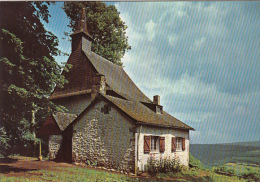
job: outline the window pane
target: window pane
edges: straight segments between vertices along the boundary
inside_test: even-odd
[[[154,136],[151,136],[151,149],[152,151],[156,151],[157,147],[157,141],[158,137]]]
[[[178,137],[177,140],[177,150],[182,150],[182,138]]]

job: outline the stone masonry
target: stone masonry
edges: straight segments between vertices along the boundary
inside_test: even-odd
[[[49,159],[52,160],[56,158],[56,154],[57,154],[61,144],[62,140],[62,136],[60,135],[50,135],[49,138]]]
[[[96,164],[100,166],[104,166],[109,168],[118,169],[129,172],[134,170],[134,147],[135,143],[134,134],[131,130],[133,123],[131,119],[117,109],[113,107],[104,101],[100,101],[96,104],[75,123],[73,127],[72,146],[72,161],[77,162],[84,162],[92,164]]]

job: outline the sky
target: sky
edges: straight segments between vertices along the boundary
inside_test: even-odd
[[[194,144],[207,144],[252,141],[260,141],[260,47],[260,2],[255,1],[247,2],[238,1],[226,2],[171,2],[107,2],[116,6],[122,19],[128,27],[126,32],[132,49],[126,53],[122,61],[126,72],[141,90],[152,100],[154,95],[160,95],[164,110],[195,129],[190,132],[190,141]],[[45,24],[46,29],[52,31],[60,40],[60,50],[71,53],[71,44],[67,39],[63,39],[65,31],[72,31],[67,27],[69,20],[61,8],[62,2],[57,2],[56,5],[51,5],[49,10],[52,16],[49,24]],[[59,63],[67,61],[68,57],[60,56],[55,58]]]

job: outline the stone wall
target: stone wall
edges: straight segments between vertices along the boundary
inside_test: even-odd
[[[61,144],[62,140],[62,136],[60,135],[50,135],[49,138],[49,158],[50,160],[54,160],[56,158],[56,154],[57,154]]]
[[[89,161],[91,164],[96,163],[101,166],[104,166],[109,168],[118,169],[125,171],[134,171],[134,147],[135,143],[134,134],[131,130],[133,123],[130,118],[114,107],[110,105],[104,101],[100,101],[93,106],[90,110],[85,112],[81,118],[75,123],[73,127],[72,148],[72,160],[76,162],[85,162]]]
[[[177,157],[179,157],[180,161],[180,163],[186,166],[188,166],[189,162],[189,131],[187,130],[172,129],[164,128],[152,127],[146,126],[142,126],[140,132],[140,136],[139,133],[136,134],[136,135],[138,142],[138,169],[142,171],[146,170],[145,169],[145,166],[150,155],[151,154],[155,156],[158,159],[171,156],[170,157],[170,158]],[[165,151],[161,153],[160,151],[156,152],[144,153],[144,137],[145,135],[158,136],[165,137]],[[178,151],[172,152],[172,137],[181,137],[185,138],[185,151],[180,150]],[[138,133],[140,128],[138,127],[137,131]]]

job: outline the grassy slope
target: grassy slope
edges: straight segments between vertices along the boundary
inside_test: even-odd
[[[190,151],[192,155],[200,160],[207,165],[213,166],[214,165],[222,165],[229,162],[238,163],[236,162],[242,163],[255,164],[260,165],[260,142],[238,142],[240,143],[220,144],[191,144],[190,147]]]
[[[30,171],[26,173],[27,174],[22,176],[16,175],[11,176],[9,175],[7,176],[3,174],[0,174],[0,181],[2,182],[6,181],[13,182],[22,182],[29,181],[27,182],[38,181],[55,181],[74,182],[78,181],[83,182],[90,182],[95,181],[106,182],[129,182],[134,181],[147,182],[172,181],[181,181],[196,182],[231,181],[246,181],[236,177],[232,177],[224,176],[213,173],[202,171],[186,172],[169,175],[159,174],[155,177],[147,178],[131,178],[124,175],[119,174],[115,174],[109,173],[105,171],[100,171],[83,168],[79,168],[75,167],[74,168],[68,167],[63,167],[54,171],[43,170],[35,171]]]
[[[155,176],[150,176],[144,175],[148,178],[143,178],[139,176],[138,178],[134,178],[118,173],[113,173],[103,170],[99,170],[92,168],[88,168],[81,166],[73,166],[62,164],[62,166],[55,166],[52,162],[48,163],[40,164],[41,162],[36,160],[35,158],[31,158],[19,157],[17,162],[16,160],[14,166],[13,163],[7,162],[0,164],[9,167],[9,172],[7,171],[5,172],[0,170],[0,181],[8,181],[12,182],[17,181],[21,182],[28,181],[57,181],[74,182],[78,181],[82,182],[95,181],[111,181],[139,181],[144,182],[167,181],[184,181],[193,182],[228,181],[245,181],[244,179],[240,179],[235,176],[231,177],[227,176],[219,175],[209,170],[205,170],[201,169],[193,168],[189,170],[184,168],[183,172],[175,173],[159,173]],[[202,165],[200,161],[191,156],[191,160],[195,166],[201,167]],[[46,167],[48,164],[49,168],[44,169],[40,170],[34,170],[34,168],[42,167]],[[15,168],[21,168],[22,165],[25,170],[17,171],[16,172]],[[23,164],[28,164],[31,166],[26,166]]]
[[[259,166],[251,166],[243,164],[232,163],[228,163],[224,165],[229,169],[233,169],[235,172],[235,173],[239,175],[240,174],[242,174],[246,172],[252,172],[259,173],[260,175],[260,170]]]

